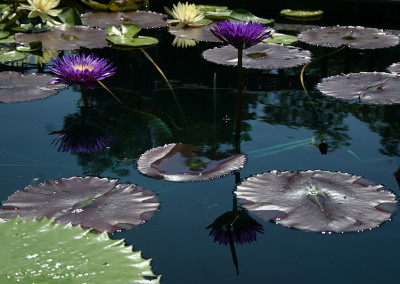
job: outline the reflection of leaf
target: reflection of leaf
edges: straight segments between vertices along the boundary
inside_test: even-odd
[[[28,186],[24,190],[18,191],[8,198],[8,200],[3,202],[3,207],[0,213],[0,218],[7,220],[20,216],[23,219],[42,219],[43,217],[54,218],[59,224],[71,223],[74,225],[80,225],[85,228],[92,228],[96,231],[103,232],[101,231],[113,232],[117,230],[129,228],[140,224],[149,219],[157,211],[159,204],[155,195],[151,192],[142,188],[132,185],[125,184],[115,185],[116,180],[101,179],[96,177],[73,177],[66,179],[62,179],[58,181],[49,181],[33,186]]]
[[[238,154],[218,160],[211,160],[204,156],[201,156],[196,153],[202,149],[199,147],[187,144],[173,144],[175,143],[151,149],[140,156],[137,162],[139,171],[144,174],[155,178],[178,182],[191,181],[199,181],[208,180],[232,173],[234,171],[244,167],[246,159],[245,155],[241,154]],[[197,165],[192,168],[191,165]]]
[[[55,77],[49,75],[43,74],[23,74],[16,72],[2,72],[0,75],[0,102],[8,103],[13,102],[20,102],[29,101],[37,99],[43,99],[55,94],[61,89],[65,88],[67,85],[62,84],[52,85],[48,85],[48,82],[55,79]]]
[[[0,223],[0,249],[4,252],[0,260],[0,273],[4,282],[33,283],[53,283],[57,282],[78,283],[158,283],[161,276],[155,276],[151,269],[150,260],[143,259],[140,252],[133,252],[131,246],[125,246],[122,240],[111,240],[105,232],[99,235],[75,226],[58,224],[53,220],[44,219],[40,221],[35,220],[23,221],[18,218],[9,221]]]
[[[288,227],[292,227],[306,231],[325,232],[342,232],[359,231],[376,227],[385,221],[390,219],[391,214],[397,209],[395,195],[389,191],[384,190],[382,185],[375,185],[362,181],[362,177],[339,172],[317,171],[291,172],[274,171],[250,177],[237,186],[235,193],[243,202],[243,207],[267,221],[273,219],[278,223]],[[280,216],[273,216],[277,212],[281,212]]]
[[[382,30],[374,28],[370,28],[347,26],[336,26],[334,27],[323,27],[311,29],[302,32],[299,36],[300,40],[309,44],[320,46],[333,47],[339,47],[343,45],[356,49],[367,49],[384,48],[394,46],[399,43],[399,37],[390,33],[385,32]]]
[[[243,68],[270,69],[287,68],[305,64],[311,60],[311,53],[306,50],[301,50],[291,46],[285,46],[274,44],[260,43],[243,51]],[[225,47],[215,48],[207,50],[202,54],[205,59],[212,62],[225,65],[236,66],[238,61],[238,54],[237,49],[231,46],[223,46]]]

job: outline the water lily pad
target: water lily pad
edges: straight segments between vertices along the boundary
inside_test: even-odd
[[[65,224],[70,222],[74,225],[80,225],[84,228],[91,228],[99,232],[107,231],[109,233],[122,229],[127,229],[140,224],[152,217],[159,207],[156,196],[151,192],[135,185],[123,184],[116,185],[116,180],[101,179],[96,177],[74,177],[70,178],[66,178],[56,181],[52,180],[33,186],[27,186],[24,190],[18,191],[9,197],[7,201],[3,201],[3,207],[0,213],[0,218],[7,220],[20,216],[24,220],[37,218],[39,220],[44,217],[53,218],[59,223]]]
[[[356,27],[352,26],[336,26],[334,27],[323,27],[311,29],[302,32],[299,36],[300,40],[309,44],[313,45],[329,47],[339,47],[343,45],[356,49],[368,49],[385,48],[397,45],[399,42],[399,37],[392,34],[376,28],[367,28],[359,26]]]
[[[289,45],[300,40],[295,36],[284,34],[274,32],[270,37],[262,41],[265,43],[273,43],[280,44]]]
[[[141,29],[157,28],[167,26],[168,24],[166,20],[167,16],[168,15],[151,12],[141,11],[137,11],[133,12],[116,12],[112,13],[104,12],[96,12],[98,13],[90,12],[82,15],[81,19],[84,25],[89,26],[102,28],[106,28],[109,26],[118,26],[121,24],[134,24],[138,25]]]
[[[140,27],[134,24],[121,24],[121,29],[115,26],[107,27],[107,34],[106,39],[110,41],[115,45],[130,46],[137,47],[152,46],[158,43],[158,39],[153,37],[145,36],[137,36],[141,29]]]
[[[202,181],[220,177],[231,173],[244,167],[246,159],[244,154],[238,154],[218,160],[211,160],[201,153],[202,147],[185,144],[176,144],[172,143],[164,146],[151,149],[140,156],[137,162],[139,171],[144,174],[155,178],[178,182],[191,181]]]
[[[398,63],[393,63],[393,64],[389,66],[387,70],[392,73],[396,73],[399,74],[400,72],[400,62],[396,62]]]
[[[262,23],[266,25],[269,25],[274,23],[274,20],[272,19],[266,19],[258,17],[254,15],[250,12],[246,10],[242,9],[234,9],[230,15],[230,18],[240,21],[249,21]]]
[[[360,102],[375,104],[396,104],[400,103],[400,95],[398,91],[400,87],[400,79],[398,75],[389,73],[379,72],[363,72],[357,73],[344,74],[325,78],[317,85],[317,89],[329,96],[346,100],[357,100]]]
[[[43,74],[37,74],[31,73],[27,74],[23,74],[16,72],[2,72],[0,75],[0,102],[7,103],[23,102],[38,99],[43,99],[53,95],[57,93],[62,89],[68,86],[64,84],[48,85],[48,82],[55,79],[55,77],[49,75]]]
[[[287,68],[305,64],[311,60],[311,54],[309,51],[296,48],[292,46],[286,46],[270,43],[260,43],[243,51],[243,68],[264,69],[272,69]],[[237,49],[231,46],[226,46],[207,50],[202,54],[205,59],[212,62],[225,65],[236,66],[238,61],[238,53]]]
[[[16,42],[23,44],[27,47],[31,41],[41,41],[44,49],[70,50],[79,49],[83,47],[91,49],[104,47],[108,45],[108,43],[105,38],[106,34],[106,30],[86,27],[84,26],[62,26],[50,31],[41,33],[34,33],[30,34],[16,33],[15,38]]]
[[[298,10],[284,9],[280,11],[280,15],[285,16],[295,17],[304,18],[315,17],[319,16],[323,14],[323,11],[321,10]]]
[[[385,221],[390,220],[391,215],[397,208],[395,195],[389,191],[385,190],[382,185],[376,185],[366,182],[359,176],[338,172],[331,172],[318,170],[314,171],[285,172],[274,171],[250,177],[237,186],[235,193],[242,201],[242,206],[251,212],[267,221],[273,219],[276,223],[289,227],[293,227],[301,230],[319,232],[343,232],[360,231],[377,227]],[[274,217],[277,212],[281,212],[280,217]]]
[[[187,26],[183,28],[177,29],[171,28],[168,30],[171,34],[181,38],[194,40],[198,41],[213,42],[222,42],[222,41],[212,34],[210,30],[213,26],[214,25],[206,25],[208,26],[194,27],[189,27]]]
[[[222,10],[220,11],[211,11],[205,12],[204,17],[208,19],[215,20],[227,20],[231,18],[230,15],[231,17],[232,10]]]
[[[40,221],[34,220],[25,221],[16,218],[6,222],[0,222],[0,249],[4,252],[0,258],[0,274],[3,283],[56,283],[60,282],[67,283],[159,283],[160,277],[153,274],[149,260],[143,259],[139,251],[132,251],[132,246],[126,246],[122,240],[111,240],[106,233],[95,234],[88,230],[84,230],[79,227],[68,224],[62,225],[45,218]]]
[[[13,50],[3,49],[1,50],[0,51],[0,61],[1,63],[17,61],[22,60],[27,56],[24,53]]]

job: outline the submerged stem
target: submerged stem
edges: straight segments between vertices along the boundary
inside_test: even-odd
[[[119,103],[123,104],[123,102],[112,92],[110,92],[112,91],[108,89],[101,81],[97,80],[97,82],[111,94]]]

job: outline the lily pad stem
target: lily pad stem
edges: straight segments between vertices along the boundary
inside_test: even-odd
[[[111,94],[120,104],[124,104],[123,103],[113,92],[110,92],[112,91],[108,89],[101,81],[97,80],[97,82]]]

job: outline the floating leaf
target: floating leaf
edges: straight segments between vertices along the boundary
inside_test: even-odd
[[[215,12],[220,11],[224,11],[228,10],[228,8],[227,6],[223,6],[207,5],[196,5],[196,8],[202,12],[204,12],[203,13],[212,11]]]
[[[109,27],[107,29],[107,34],[106,39],[110,41],[116,45],[129,46],[137,47],[152,46],[158,43],[158,39],[152,37],[144,36],[137,36],[140,30],[140,27],[134,24],[121,24],[121,29],[115,26]]]
[[[69,224],[63,225],[57,224],[54,220],[44,219],[40,221],[34,220],[25,221],[16,218],[6,222],[0,222],[0,249],[4,252],[0,260],[0,273],[4,283],[54,283],[58,282],[73,283],[159,283],[160,277],[153,274],[149,260],[142,259],[140,251],[132,251],[132,246],[125,246],[123,240],[111,240],[106,233],[96,234]]]
[[[247,158],[242,154],[238,154],[219,160],[211,160],[200,153],[203,148],[187,144],[176,144],[172,143],[164,146],[151,149],[140,156],[137,162],[139,171],[144,174],[155,178],[178,182],[191,181],[202,181],[220,177],[228,174],[243,167]]]
[[[181,38],[190,39],[199,41],[212,42],[222,42],[222,41],[212,34],[210,30],[213,26],[214,25],[207,25],[209,26],[194,27],[190,27],[186,26],[185,28],[177,29],[171,28],[168,30],[171,34]]]
[[[315,17],[319,16],[323,14],[323,11],[321,10],[298,10],[284,9],[280,11],[280,15],[283,16],[297,17],[302,18],[306,18]]]
[[[157,28],[167,26],[166,15],[152,12],[140,11],[133,12],[120,12],[110,13],[106,12],[90,13],[82,14],[81,18],[84,25],[89,26],[102,28],[106,28],[110,26],[118,26],[122,24],[135,24],[144,29],[153,28]]]
[[[90,28],[83,26],[62,26],[48,32],[27,34],[17,33],[15,36],[16,42],[23,44],[27,46],[33,41],[41,41],[44,49],[70,50],[79,49],[82,47],[89,48],[101,48],[109,45],[105,38],[106,34],[106,31],[102,29]]]
[[[250,177],[237,186],[235,193],[242,201],[242,206],[251,212],[267,221],[272,219],[281,225],[307,231],[322,232],[343,232],[360,231],[376,227],[390,218],[393,211],[397,209],[395,195],[389,191],[383,189],[383,185],[375,185],[367,183],[358,176],[339,172],[317,171],[284,172],[274,171]],[[280,212],[278,218],[276,212]]]
[[[287,68],[305,64],[311,60],[311,54],[308,50],[303,50],[290,46],[286,46],[269,43],[261,43],[244,50],[243,51],[243,68],[266,69],[270,69]],[[207,50],[202,54],[205,59],[212,62],[225,65],[236,66],[238,61],[238,53],[237,49],[231,46],[226,46]]]
[[[272,19],[266,19],[258,17],[254,15],[250,12],[246,10],[242,9],[234,9],[230,15],[230,18],[241,21],[249,21],[262,23],[266,25],[269,25],[274,23],[274,20]]]
[[[138,10],[141,6],[141,1],[133,0],[111,0],[108,6],[109,9],[114,12],[121,11],[127,11]]]
[[[392,73],[396,73],[399,74],[400,72],[400,62],[396,62],[398,63],[394,63],[388,67],[388,71]]]
[[[81,2],[90,7],[97,10],[103,11],[107,11],[108,9],[108,4],[104,4],[96,2],[97,1],[89,0],[81,0]]]
[[[15,38],[13,34],[12,36],[10,36],[6,38],[0,40],[0,43],[5,44],[15,43]]]
[[[3,39],[8,37],[9,36],[9,32],[5,31],[1,31],[0,29],[0,39]]]
[[[122,229],[127,229],[140,224],[152,217],[159,207],[156,196],[151,192],[135,185],[123,184],[115,185],[116,180],[101,179],[96,177],[74,177],[66,179],[66,178],[56,181],[49,181],[33,186],[27,186],[23,191],[18,191],[9,197],[7,201],[3,201],[3,207],[0,213],[0,218],[7,220],[20,216],[24,220],[37,218],[39,220],[44,217],[53,218],[59,223],[65,224],[80,225],[84,228],[91,228],[99,232],[107,231],[109,233]]]
[[[219,11],[209,11],[204,14],[205,18],[215,20],[226,20],[231,19],[230,15],[231,17],[232,10],[223,10]]]
[[[10,50],[6,49],[4,50],[0,50],[0,62],[4,63],[5,62],[9,62],[22,60],[25,58],[25,54],[18,51]]]
[[[302,32],[299,36],[300,40],[309,44],[328,47],[339,47],[343,45],[356,49],[366,49],[385,48],[397,45],[399,42],[399,37],[390,33],[385,32],[382,30],[374,28],[367,28],[359,26],[356,27],[352,26],[337,26],[333,27],[323,27],[311,29]]]
[[[77,9],[73,8],[63,8],[61,14],[60,12],[57,16],[60,21],[61,19],[61,22],[70,26],[81,25],[82,25],[82,21],[81,20],[78,12]]]
[[[31,73],[27,74],[23,74],[16,72],[2,72],[0,75],[0,102],[7,103],[11,103],[29,101],[37,99],[43,99],[56,94],[59,90],[67,87],[67,85],[62,84],[52,85],[48,85],[48,82],[55,79],[55,77],[49,75],[43,74],[37,74]]]
[[[298,41],[300,39],[295,36],[284,34],[274,32],[270,37],[262,41],[265,43],[273,43],[280,44],[289,45],[293,43]]]
[[[357,100],[360,102],[375,104],[396,104],[400,103],[400,95],[398,91],[400,87],[400,80],[399,75],[381,72],[362,72],[360,73],[356,73],[344,74],[325,78],[317,85],[317,89],[329,96],[346,100]]]

